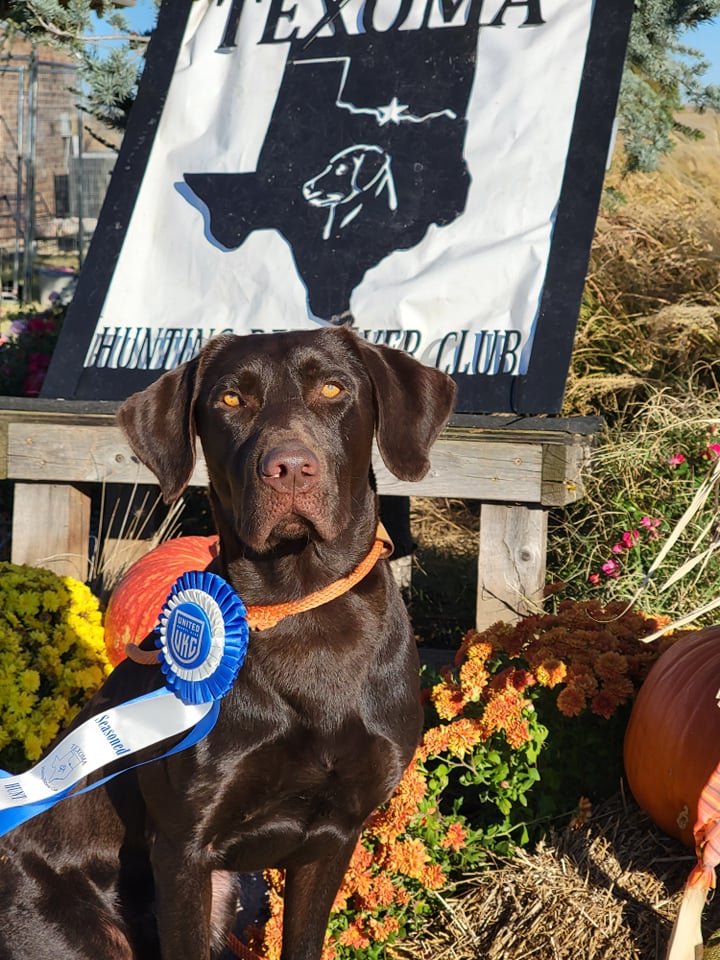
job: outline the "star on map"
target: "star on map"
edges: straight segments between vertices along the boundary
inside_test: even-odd
[[[377,108],[378,114],[377,121],[379,126],[383,126],[391,122],[397,125],[405,118],[402,116],[408,108],[408,104],[400,104],[397,97],[393,97],[389,104]]]

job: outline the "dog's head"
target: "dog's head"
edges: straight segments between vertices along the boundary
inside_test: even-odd
[[[347,329],[329,327],[311,331],[243,336],[223,335],[212,340],[194,360],[164,375],[148,388],[126,400],[117,416],[135,454],[157,476],[165,502],[173,502],[186,488],[194,468],[196,437],[202,442],[217,523],[258,553],[270,550],[280,542],[293,539],[332,540],[367,514],[374,495],[369,482],[373,433],[387,468],[401,480],[419,480],[429,468],[429,450],[452,410],[456,386],[450,378],[397,350],[369,345]]]
[[[303,196],[311,205],[319,207],[335,206],[349,202],[361,194],[370,191],[374,186],[376,196],[385,185],[391,175],[390,158],[386,151],[375,145],[357,145],[345,149],[331,157],[326,166],[320,173],[303,184]]]

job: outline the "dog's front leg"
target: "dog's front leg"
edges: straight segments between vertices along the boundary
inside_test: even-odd
[[[320,960],[331,908],[358,839],[359,834],[343,844],[338,844],[324,857],[311,863],[287,869],[285,881],[282,960]]]
[[[155,887],[155,901],[158,932],[162,960],[211,960],[211,927],[212,893],[211,872],[202,865],[187,857],[187,852],[178,843],[159,835],[154,840],[151,857]]]

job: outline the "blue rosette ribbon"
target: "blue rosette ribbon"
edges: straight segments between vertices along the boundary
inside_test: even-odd
[[[245,606],[236,592],[219,576],[208,572],[192,571],[182,575],[175,583],[160,615],[156,644],[159,650],[161,668],[165,676],[167,688],[186,704],[199,704],[220,700],[232,687],[246,655],[249,633]]]

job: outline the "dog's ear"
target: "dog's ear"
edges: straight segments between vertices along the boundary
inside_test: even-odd
[[[165,503],[173,503],[188,485],[196,460],[195,448],[196,434],[194,419],[195,384],[198,361],[194,359],[163,375],[149,387],[129,397],[118,410],[117,420],[126,435],[133,452],[157,477]]]
[[[456,390],[455,382],[446,374],[424,365],[399,349],[372,345],[357,337],[361,357],[373,383],[377,444],[384,463],[395,476],[404,481],[416,481],[423,478],[430,467],[429,452],[438,435],[446,424],[454,405]]]
[[[367,150],[362,155],[362,160],[355,176],[355,182],[358,188],[362,191],[367,189],[387,161],[387,155],[383,152],[378,152]]]

